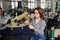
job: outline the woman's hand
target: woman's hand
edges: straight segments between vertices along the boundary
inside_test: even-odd
[[[29,25],[29,28],[33,30],[35,29],[35,27],[31,25]]]
[[[29,21],[26,21],[24,22],[26,26],[27,25],[29,24]]]

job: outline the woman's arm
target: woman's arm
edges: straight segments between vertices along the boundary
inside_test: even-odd
[[[29,23],[29,28],[32,30],[36,29],[35,28],[33,25],[34,21],[33,23],[34,19],[33,18],[30,24]]]

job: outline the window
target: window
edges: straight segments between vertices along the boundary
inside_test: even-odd
[[[44,9],[46,4],[46,0],[42,0],[40,1],[41,3],[41,8],[43,8]]]
[[[2,2],[0,2],[0,7],[3,8]]]
[[[46,8],[50,9],[52,7],[51,2],[52,1],[46,1]]]
[[[34,9],[35,7],[35,0],[28,0],[28,8],[30,9]]]
[[[28,3],[28,8],[29,8],[33,9],[35,5],[35,3]]]
[[[14,7],[14,2],[11,2],[12,10]]]
[[[41,3],[41,8],[45,9],[43,8],[45,8],[45,3]]]
[[[15,0],[15,5],[14,3],[15,7],[18,7],[18,0]]]
[[[48,6],[49,4],[49,8],[51,8],[51,1],[49,1]]]
[[[35,2],[35,0],[28,0],[28,2]]]
[[[46,2],[46,0],[41,0],[41,2]]]
[[[13,7],[18,7],[18,1],[16,0],[11,0],[11,5],[13,10],[15,8]]]

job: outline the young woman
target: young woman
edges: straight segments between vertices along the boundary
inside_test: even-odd
[[[34,34],[32,38],[31,36],[31,40],[45,40],[44,30],[46,25],[45,19],[43,15],[43,9],[38,7],[39,8],[35,8],[34,13],[34,17],[29,25],[29,28],[34,31],[35,36]]]

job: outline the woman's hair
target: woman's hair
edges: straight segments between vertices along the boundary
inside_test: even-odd
[[[47,20],[44,16],[44,14],[43,16],[44,10],[42,8],[38,7],[34,9],[34,11],[37,10],[40,15],[40,18],[46,21]]]

